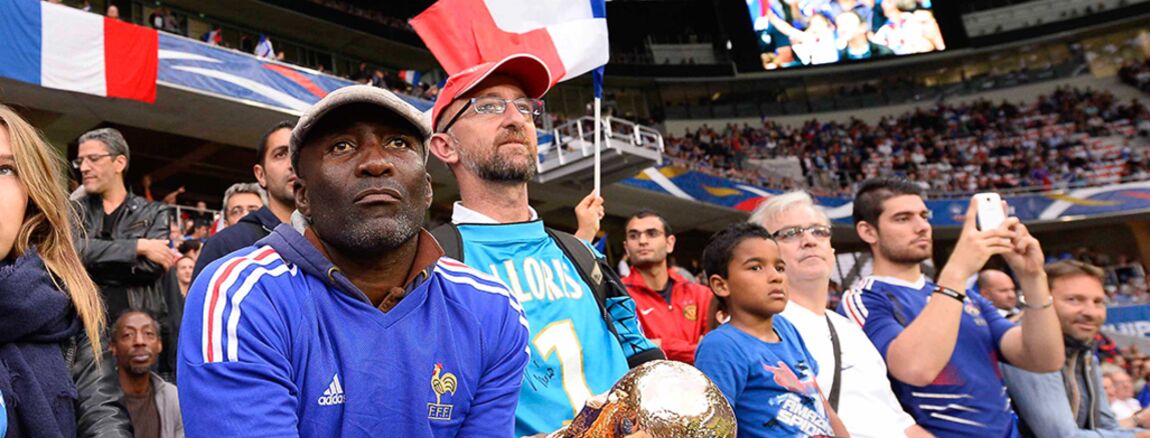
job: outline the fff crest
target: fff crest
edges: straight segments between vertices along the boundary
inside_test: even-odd
[[[431,386],[436,398],[435,403],[428,403],[428,418],[432,420],[448,421],[451,420],[453,409],[453,404],[441,404],[443,395],[447,393],[454,395],[456,391],[458,384],[456,376],[450,372],[442,373],[443,365],[440,363],[436,363],[431,380]]]

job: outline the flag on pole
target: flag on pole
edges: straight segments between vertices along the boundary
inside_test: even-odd
[[[203,40],[209,44],[218,46],[222,45],[222,32],[220,28],[216,28],[204,34]]]
[[[418,85],[422,77],[421,73],[415,70],[402,70],[398,72],[398,77],[402,80],[412,85]]]
[[[138,100],[151,103],[155,101],[159,43],[156,31],[61,5],[35,0],[0,0],[0,65],[0,76],[45,87],[102,96]]]
[[[543,60],[552,74],[552,84],[578,76],[607,63],[609,59],[609,50],[605,0],[440,0],[411,20],[411,24],[449,75],[481,63],[497,61],[515,53],[529,53]]]

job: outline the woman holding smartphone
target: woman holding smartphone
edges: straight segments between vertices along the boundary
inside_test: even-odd
[[[38,132],[8,107],[0,105],[0,279],[0,392],[3,396],[8,437],[129,436],[126,417],[117,405],[119,392],[114,379],[107,378],[111,369],[110,360],[99,361],[103,352],[101,338],[105,323],[104,308],[97,287],[90,279],[73,245],[70,218],[72,214],[65,189],[64,162]]]

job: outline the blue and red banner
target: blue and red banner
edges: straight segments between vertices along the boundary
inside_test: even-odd
[[[292,113],[300,113],[332,91],[345,86],[354,85],[351,81],[320,73],[313,70],[271,60],[259,59],[252,55],[173,35],[161,34],[159,45],[159,80],[163,85],[174,86],[231,99],[235,99]],[[404,95],[398,96],[422,110],[431,108],[431,102]]]

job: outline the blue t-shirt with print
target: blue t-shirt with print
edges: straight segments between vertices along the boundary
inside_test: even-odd
[[[530,327],[530,360],[526,368],[516,414],[516,436],[553,432],[572,419],[590,397],[607,391],[629,370],[626,353],[605,323],[598,304],[590,288],[582,279],[576,267],[546,230],[541,220],[506,224],[458,224],[463,244],[464,263],[496,276],[506,284],[523,307]]]
[[[774,343],[765,342],[729,324],[722,325],[703,338],[696,352],[696,367],[715,383],[731,404],[737,418],[739,438],[832,436],[833,432],[816,381],[819,366],[807,349],[796,329],[783,317],[776,315],[773,319],[773,326],[781,341]]]

